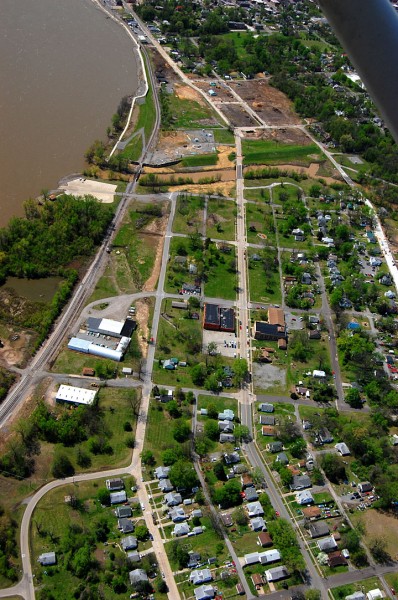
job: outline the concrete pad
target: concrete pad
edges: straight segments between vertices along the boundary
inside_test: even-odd
[[[210,342],[215,342],[217,345],[217,352],[224,356],[227,356],[231,358],[236,358],[238,351],[237,349],[238,343],[235,333],[217,331],[211,330],[207,330],[203,329],[203,352],[207,354],[207,347]]]
[[[114,199],[114,195],[118,186],[111,184],[83,178],[77,178],[68,182],[59,187],[67,194],[77,196],[91,195],[103,203],[112,203]]]

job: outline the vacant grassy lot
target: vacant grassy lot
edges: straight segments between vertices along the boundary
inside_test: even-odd
[[[177,129],[180,128],[188,129],[197,128],[202,128],[204,125],[203,121],[213,120],[215,126],[218,124],[218,119],[210,106],[189,99],[179,98],[176,94],[172,94],[169,96],[170,100],[170,111],[174,118],[173,127]]]
[[[202,231],[203,225],[203,212],[205,201],[204,196],[199,196],[187,194],[180,194],[177,200],[175,215],[173,223],[173,231],[176,233],[189,234],[198,231]]]
[[[332,594],[335,600],[343,600],[347,596],[359,591],[366,593],[373,589],[384,589],[378,577],[373,577],[371,578],[362,580],[360,583],[354,584],[348,584],[331,589]],[[392,575],[388,574],[384,576],[388,582],[388,578]],[[398,576],[396,579],[398,586]]]
[[[257,261],[249,260],[249,267],[248,271],[249,281],[249,289],[250,299],[252,302],[265,303],[281,303],[282,294],[281,293],[279,270],[271,271],[269,270],[265,273],[262,261]],[[250,257],[257,252],[251,248],[248,253]]]
[[[171,307],[172,301],[169,299],[163,301],[161,316],[159,323],[158,335],[156,349],[156,357],[164,359],[176,356],[181,360],[186,360],[189,355],[197,354],[201,352],[202,338],[202,327],[201,320],[197,320],[189,318],[189,311]]]
[[[218,161],[218,156],[217,152],[212,154],[200,154],[189,156],[184,157],[182,161],[182,167],[188,167],[209,166],[216,165]]]
[[[105,298],[112,297],[118,295],[118,291],[116,289],[112,271],[111,267],[108,265],[105,270],[104,274],[98,281],[93,293],[88,300],[86,304]]]
[[[233,144],[235,143],[235,139],[233,133],[226,129],[215,129],[213,132],[216,143],[223,144]]]
[[[312,162],[319,161],[322,157],[318,147],[314,144],[303,146],[284,144],[272,141],[258,140],[252,141],[244,140],[242,144],[242,149],[244,156],[244,165],[267,164],[297,164],[306,165]]]
[[[246,206],[246,216],[247,238],[248,243],[261,244],[263,240],[269,245],[276,246],[276,239],[274,221],[271,206],[249,203]]]
[[[270,199],[270,191],[266,188],[257,189],[253,189],[245,187],[244,194],[245,199],[251,201],[269,203]],[[244,184],[247,185],[247,182]]]
[[[232,200],[209,198],[208,202],[206,235],[212,239],[233,240],[235,239],[235,230],[236,208],[235,204]]]
[[[130,162],[134,162],[138,161],[142,153],[143,147],[143,142],[141,133],[138,133],[130,140],[122,151],[120,151],[119,156],[125,158]]]
[[[386,550],[395,561],[397,557],[397,546],[396,542],[398,534],[398,518],[392,514],[373,509],[367,509],[366,511],[362,512],[357,511],[350,516],[355,526],[356,523],[360,523],[365,527],[364,541],[367,545],[372,541],[376,539],[384,539],[386,543]]]
[[[219,253],[218,257],[215,256],[207,260],[206,267],[206,271],[207,279],[205,283],[204,293],[207,297],[220,298],[230,300],[234,300],[236,296],[237,275],[236,274],[236,255],[235,248],[231,246],[231,251],[229,254]]]
[[[195,263],[199,262],[203,260],[203,253],[201,249],[197,250],[192,250],[192,245],[189,238],[173,237],[170,243],[170,257],[167,268],[165,283],[165,291],[169,293],[177,293],[181,288],[183,283],[194,283],[196,275],[194,274],[190,274],[188,270],[188,264],[192,262]],[[182,264],[175,262],[175,256],[187,256],[187,261]]]
[[[144,450],[149,450],[153,452],[157,465],[162,465],[162,452],[167,449],[178,444],[173,437],[173,425],[175,421],[169,415],[164,405],[155,400],[151,402],[148,414],[148,421],[144,446]],[[146,479],[153,479],[150,467],[146,467]],[[189,448],[189,441],[178,445]]]

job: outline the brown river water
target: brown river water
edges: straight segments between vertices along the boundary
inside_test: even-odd
[[[95,139],[105,139],[106,129],[123,95],[134,95],[138,87],[138,59],[132,41],[119,24],[111,20],[90,0],[0,0],[0,226],[6,225],[11,216],[23,214],[23,201],[36,196],[43,190],[56,188],[59,178],[84,169],[84,153]]]

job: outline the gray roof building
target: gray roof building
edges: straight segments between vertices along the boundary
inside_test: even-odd
[[[298,491],[307,488],[312,487],[312,483],[310,477],[306,475],[295,475],[291,484],[290,485],[290,489],[293,491]]]
[[[272,582],[280,580],[288,577],[290,575],[289,574],[286,567],[284,565],[272,568],[265,571],[265,575],[267,580],[267,582]]]
[[[222,443],[229,442],[233,443],[235,439],[234,435],[230,433],[221,433],[219,438],[219,442]]]
[[[177,537],[183,536],[188,534],[190,530],[188,524],[186,523],[177,523],[174,528],[172,534]]]
[[[258,499],[258,494],[255,488],[253,487],[247,487],[245,490],[245,497],[248,502],[250,502],[254,501]]]
[[[194,592],[196,600],[209,600],[215,597],[215,592],[214,588],[210,585],[202,585],[194,590]]]
[[[126,502],[127,498],[126,492],[124,491],[117,491],[119,492],[110,493],[110,502],[112,505],[121,503]]]
[[[134,525],[129,519],[125,518],[122,518],[118,520],[118,529],[120,529],[123,534],[131,533],[134,532]]]
[[[140,582],[146,582],[148,581],[148,577],[146,573],[143,569],[136,569],[130,572],[129,571],[129,575],[130,583],[133,585]]]
[[[165,495],[165,501],[168,506],[177,506],[182,503],[182,497],[180,493],[174,492],[170,492],[166,494]]]
[[[192,571],[189,578],[191,582],[195,585],[206,583],[212,580],[213,578],[210,569],[206,568],[205,569],[201,569]]]
[[[262,531],[266,530],[266,524],[263,518],[264,517],[259,516],[261,517],[256,517],[252,519],[250,523],[252,527],[253,531]]]
[[[133,536],[127,536],[121,539],[121,545],[124,551],[137,549],[138,544],[137,539]]]
[[[172,491],[174,486],[171,483],[169,479],[165,478],[166,479],[160,479],[158,484],[160,489],[165,493],[166,492],[170,492]]]
[[[324,536],[327,536],[330,532],[329,527],[326,522],[322,521],[318,521],[320,522],[314,522],[310,524],[309,528],[309,532],[311,536],[311,538],[316,538]]]
[[[167,479],[170,471],[170,467],[160,466],[156,468],[154,472],[156,477],[159,479]]]
[[[131,517],[132,513],[132,510],[130,506],[120,506],[118,507],[117,507],[115,512],[117,517],[120,519],[122,518],[126,518]]]
[[[255,502],[248,503],[247,506],[248,514],[250,518],[264,515],[264,511],[259,501],[255,501]]]
[[[330,552],[336,549],[337,548],[337,544],[335,539],[331,536],[330,536],[318,540],[317,543],[319,550],[326,553]]]
[[[47,552],[47,553],[40,554],[38,558],[38,562],[43,566],[48,566],[55,565],[56,563],[56,556],[55,552]]]

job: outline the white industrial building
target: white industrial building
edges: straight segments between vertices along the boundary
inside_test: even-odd
[[[56,395],[56,402],[61,403],[72,404],[76,406],[83,405],[90,405],[94,402],[97,391],[66,385],[61,385]]]
[[[127,320],[123,322],[116,321],[109,319],[90,318],[87,320],[86,331],[80,331],[76,337],[72,337],[68,343],[68,348],[75,351],[113,360],[120,362],[131,340],[132,335],[136,327],[136,322],[132,320]]]

